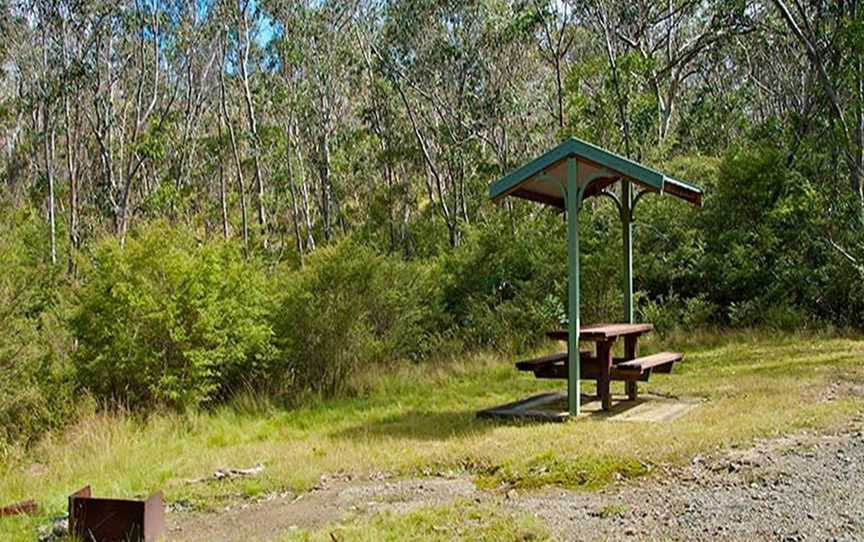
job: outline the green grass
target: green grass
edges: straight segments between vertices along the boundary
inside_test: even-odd
[[[627,506],[616,504],[610,504],[602,507],[596,512],[596,516],[602,518],[608,518],[625,515],[629,510]]]
[[[6,458],[0,466],[0,504],[34,497],[45,512],[43,517],[0,519],[0,540],[31,540],[34,527],[66,509],[66,495],[89,483],[97,496],[142,496],[161,488],[169,501],[185,501],[198,507],[217,509],[226,502],[286,489],[301,491],[313,486],[324,473],[346,472],[361,476],[381,472],[399,476],[463,473],[473,476],[483,485],[531,488],[549,484],[579,488],[599,487],[615,478],[639,476],[651,471],[653,465],[687,461],[692,455],[745,444],[756,437],[778,435],[806,428],[831,429],[844,423],[864,408],[860,390],[864,389],[864,342],[842,337],[774,334],[765,332],[670,338],[660,344],[645,343],[644,352],[661,347],[683,350],[688,355],[672,375],[655,375],[644,389],[655,392],[703,397],[708,401],[680,419],[664,424],[611,423],[600,418],[557,424],[513,424],[475,419],[476,410],[563,387],[563,382],[540,381],[514,370],[511,356],[476,355],[457,362],[421,365],[380,372],[368,380],[365,393],[353,398],[318,402],[305,408],[285,411],[247,401],[246,407],[222,408],[214,412],[183,415],[157,415],[144,422],[124,415],[91,415],[63,433],[51,435],[30,451]],[[267,467],[260,478],[189,484],[221,467],[249,467],[261,462]],[[409,519],[379,517],[380,528]],[[845,383],[830,401],[827,393],[831,383]]]
[[[525,514],[509,515],[490,505],[479,505],[469,501],[458,501],[449,505],[423,508],[406,514],[380,513],[368,518],[355,518],[311,532],[300,530],[287,534],[284,542],[332,542],[389,541],[420,540],[432,542],[449,542],[453,540],[470,541],[504,541],[522,542],[551,540],[547,531],[537,520]]]

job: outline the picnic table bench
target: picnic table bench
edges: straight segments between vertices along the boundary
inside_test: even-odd
[[[580,350],[580,377],[584,379],[596,380],[598,394],[604,410],[611,408],[610,381],[624,381],[628,399],[635,400],[638,396],[637,381],[647,381],[652,372],[663,373],[670,373],[674,363],[683,359],[683,354],[674,352],[663,352],[639,357],[638,339],[642,334],[653,330],[653,324],[601,324],[581,328],[579,336],[580,341],[590,341],[596,344],[595,352]],[[516,369],[533,372],[537,378],[547,378],[568,379],[568,351],[517,362]],[[566,330],[555,330],[546,334],[550,338],[567,342],[569,335]],[[614,344],[620,338],[624,339],[624,357],[614,357],[612,352]]]

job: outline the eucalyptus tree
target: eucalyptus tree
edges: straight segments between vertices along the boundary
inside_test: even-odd
[[[61,78],[63,110],[64,138],[66,170],[69,185],[68,214],[69,249],[68,266],[70,274],[75,272],[76,251],[81,247],[81,239],[79,229],[79,175],[82,162],[81,158],[84,151],[81,144],[82,139],[81,106],[80,101],[82,82],[85,72],[81,69],[83,52],[87,44],[85,37],[87,33],[80,23],[75,4],[69,1],[60,3],[55,12],[55,20],[59,28],[62,68],[63,74]]]
[[[55,176],[54,172],[56,125],[53,117],[56,112],[54,106],[55,91],[52,83],[57,79],[49,67],[49,54],[50,49],[48,35],[50,30],[48,21],[50,16],[47,12],[48,6],[42,4],[37,7],[40,11],[40,33],[42,63],[41,82],[40,86],[41,102],[40,106],[42,127],[41,137],[44,162],[44,171],[47,187],[47,202],[48,212],[50,255],[52,264],[57,264],[56,227],[55,190]]]
[[[102,191],[106,194],[110,206],[115,233],[122,244],[125,239],[133,209],[133,193],[149,187],[138,186],[148,168],[157,169],[166,152],[165,130],[170,121],[180,84],[165,59],[163,43],[173,21],[163,15],[160,4],[144,5],[137,0],[133,5],[102,5],[90,15],[94,20],[94,45],[85,60],[89,74],[87,92],[92,102],[86,112],[87,123],[97,145],[102,173]]]
[[[333,237],[335,223],[342,220],[340,209],[341,203],[335,194],[332,161],[332,148],[334,136],[340,128],[346,126],[350,111],[352,98],[357,99],[348,86],[349,74],[355,59],[349,26],[354,19],[356,6],[351,2],[311,2],[301,13],[305,47],[303,58],[309,99],[305,103],[309,120],[307,132],[315,148],[314,162],[317,167],[320,190],[318,201],[324,237],[328,241]]]
[[[482,161],[483,146],[482,133],[486,124],[490,101],[496,99],[490,87],[489,67],[490,51],[497,46],[501,33],[509,24],[508,17],[493,17],[494,11],[502,7],[496,2],[432,2],[424,0],[391,1],[387,6],[382,40],[374,48],[386,76],[390,80],[402,103],[426,171],[426,196],[446,225],[451,246],[460,244],[463,226],[471,222],[475,207],[469,185]]]
[[[688,81],[704,68],[701,61],[710,50],[731,35],[748,31],[749,24],[742,5],[724,0],[641,0],[637,2],[617,4],[618,17],[614,34],[632,50],[637,52],[643,61],[642,68],[647,84],[655,96],[657,107],[657,139],[662,142],[668,135],[675,107]]]
[[[18,108],[18,113],[15,125],[7,139],[10,165],[15,167],[14,156],[25,149],[29,149],[29,165],[40,192],[44,191],[45,213],[48,226],[48,256],[53,265],[58,262],[57,229],[57,217],[60,205],[57,200],[59,171],[57,164],[57,142],[60,111],[56,103],[66,94],[63,87],[65,64],[60,60],[65,53],[59,34],[58,16],[59,2],[23,2],[2,7],[3,28],[7,33],[8,42],[3,49],[10,54],[8,61],[3,61],[3,68],[8,74],[8,81],[14,85]],[[26,117],[29,121],[29,130],[24,121]]]
[[[166,62],[172,66],[181,82],[181,96],[178,100],[179,118],[177,122],[180,126],[168,153],[175,185],[178,189],[188,184],[190,175],[195,168],[192,162],[196,157],[199,143],[203,136],[203,124],[207,106],[215,102],[216,74],[223,66],[219,64],[219,22],[213,7],[206,2],[166,4],[166,16],[176,21],[171,40],[162,45],[165,50]]]
[[[4,38],[0,42],[0,139],[3,149],[3,180],[6,185],[6,195],[11,203],[18,204],[26,185],[22,169],[26,168],[29,172],[31,166],[28,157],[22,151],[27,135],[27,109],[32,109],[25,100],[27,70],[22,65],[28,43],[34,38],[22,14],[12,3],[0,1],[0,29]]]
[[[848,169],[851,188],[858,200],[861,213],[861,221],[864,222],[864,7],[857,0],[842,0],[832,3],[771,0],[790,32],[806,55],[825,98],[835,131],[833,140],[837,142]]]
[[[620,59],[623,53],[621,44],[615,34],[616,30],[621,24],[619,19],[621,14],[615,8],[615,2],[610,0],[592,0],[585,5],[585,24],[599,36],[599,41],[604,52],[608,68],[608,78],[612,91],[612,100],[617,114],[620,132],[623,143],[625,155],[629,157],[633,157],[634,147],[633,136],[631,129],[630,93],[626,85],[627,71],[620,68]]]
[[[284,29],[281,35],[275,38],[269,46],[274,52],[278,62],[272,92],[273,96],[271,106],[278,111],[274,116],[282,125],[280,132],[284,138],[284,156],[279,159],[285,163],[289,204],[295,244],[299,260],[302,264],[305,254],[315,249],[315,242],[313,206],[310,200],[311,191],[308,180],[308,162],[302,139],[301,131],[303,102],[307,99],[306,86],[307,79],[304,68],[305,60],[305,48],[302,40],[293,35],[296,27],[292,19],[296,14],[288,8],[295,7],[294,3],[287,5],[275,2],[266,4],[268,11]]]
[[[559,128],[564,128],[564,86],[563,82],[566,71],[566,59],[574,43],[576,20],[578,11],[569,1],[555,0],[532,0],[536,18],[539,23],[535,34],[539,50],[544,61],[549,64],[554,74],[556,110],[555,114]]]
[[[363,118],[377,144],[377,151],[375,165],[381,170],[383,177],[387,211],[388,252],[394,252],[400,245],[407,254],[406,239],[407,235],[406,226],[411,210],[410,200],[411,186],[410,180],[406,179],[404,163],[407,136],[403,132],[404,124],[398,110],[398,100],[391,84],[383,77],[379,59],[375,56],[371,42],[377,38],[376,34],[378,30],[376,15],[372,15],[357,30],[357,43],[362,59],[364,81],[368,88],[368,104],[364,111]]]
[[[235,132],[234,124],[228,108],[228,91],[225,79],[226,53],[226,47],[225,43],[227,39],[224,32],[221,32],[219,38],[219,61],[220,65],[219,74],[219,131],[221,135],[222,126],[227,126],[227,130],[233,162],[241,213],[241,229],[244,249],[249,250],[249,235],[248,214],[247,193],[239,147],[238,138]]]
[[[236,9],[231,10],[238,39],[237,56],[244,100],[246,117],[250,136],[250,144],[254,168],[255,185],[257,197],[257,217],[264,248],[268,247],[267,216],[264,182],[262,176],[261,153],[261,143],[253,98],[251,89],[250,58],[256,29],[251,28],[262,19],[254,13],[259,8],[250,0],[237,0]]]
[[[549,76],[543,71],[543,64],[549,61],[542,49],[543,45],[537,48],[531,46],[537,40],[538,28],[537,12],[532,8],[518,4],[492,3],[489,13],[493,30],[486,37],[487,45],[479,58],[484,76],[480,115],[476,117],[477,136],[490,152],[499,176],[506,174],[518,163],[557,143],[564,116],[564,109],[552,115],[558,121],[551,124],[542,111],[550,101],[548,96],[534,91],[547,86]],[[561,54],[560,61],[552,76],[556,90],[552,102],[564,107],[566,87],[562,85],[559,104],[558,80],[560,68],[562,79],[568,68],[564,62],[567,53],[575,42],[578,28],[568,26],[576,19],[567,13],[560,15],[561,30],[569,36],[557,54]],[[481,159],[486,161],[485,152]]]

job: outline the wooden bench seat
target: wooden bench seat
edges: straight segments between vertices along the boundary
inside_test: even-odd
[[[632,371],[641,374],[651,370],[660,373],[670,373],[674,363],[683,359],[683,354],[672,352],[662,352],[654,354],[636,358],[632,360],[619,363],[613,366],[620,371]]]
[[[532,359],[519,361],[515,364],[517,369],[523,371],[538,371],[543,369],[547,369],[551,367],[562,363],[566,366],[568,359],[568,352],[563,352]],[[589,351],[580,351],[580,358],[584,361],[592,356]]]
[[[525,371],[534,371],[561,362],[566,362],[568,357],[567,351],[562,353],[553,354],[533,359],[519,361],[515,365],[518,370]]]
[[[683,354],[672,352],[660,352],[660,353],[644,356],[625,361],[620,358],[614,358],[608,374],[609,381],[625,381],[628,398],[634,400],[638,397],[637,386],[637,381],[647,381],[652,372],[663,373],[671,372],[673,364],[683,359]],[[568,377],[568,354],[564,352],[516,362],[516,368],[522,371],[532,371],[537,378],[564,379]],[[603,376],[599,360],[588,351],[580,351],[580,375],[582,379],[593,380],[600,380]]]

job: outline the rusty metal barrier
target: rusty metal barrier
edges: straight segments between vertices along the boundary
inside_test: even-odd
[[[155,542],[164,527],[164,500],[161,492],[157,492],[144,501],[136,500],[100,498],[92,498],[90,486],[87,486],[69,496],[69,528],[72,535],[88,542]]]
[[[0,508],[0,517],[20,515],[31,515],[37,513],[38,507],[34,500],[28,500],[1,507]]]

